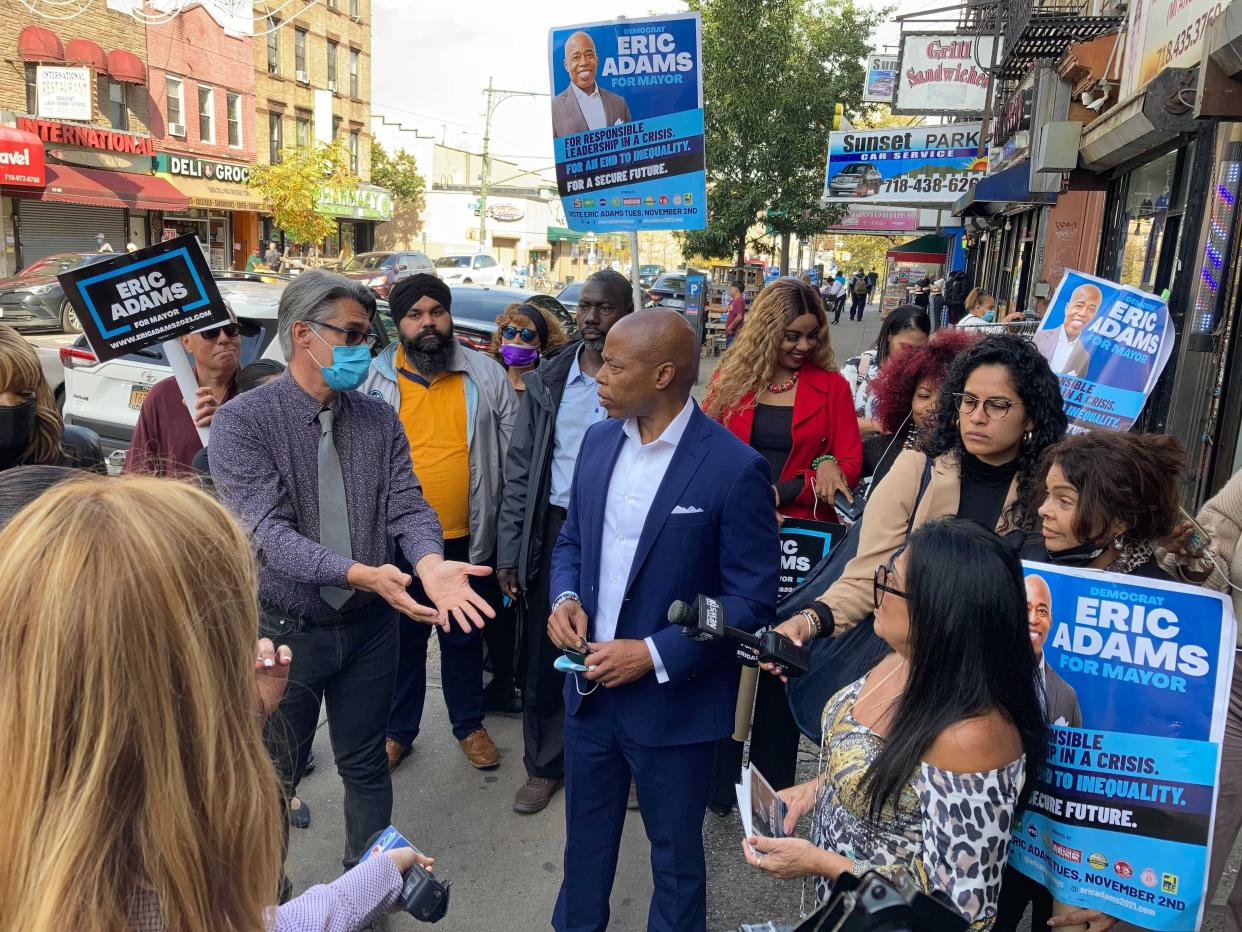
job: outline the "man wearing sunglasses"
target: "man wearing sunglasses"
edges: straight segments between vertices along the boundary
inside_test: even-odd
[[[193,413],[188,408],[175,378],[170,376],[155,385],[143,402],[122,472],[177,477],[193,475],[192,460],[204,448],[197,428],[209,426],[217,409],[237,393],[236,381],[240,366],[242,326],[236,320],[226,324],[181,337],[181,344],[194,360],[194,373],[199,387]]]
[[[493,564],[504,458],[517,409],[517,399],[503,368],[491,356],[462,346],[453,333],[450,288],[434,274],[420,273],[396,283],[389,296],[389,308],[400,337],[374,359],[361,390],[390,404],[404,428],[415,473],[442,526],[446,559]],[[443,692],[454,736],[474,768],[491,769],[499,765],[499,753],[484,726],[483,664],[484,631],[439,630]],[[400,627],[400,652],[386,741],[390,769],[394,769],[410,752],[421,725],[426,689],[427,650],[430,628],[404,620]],[[500,600],[493,578],[475,580],[479,593],[493,603]],[[417,579],[412,592],[419,598]]]
[[[523,715],[524,759],[527,777],[514,798],[513,808],[522,814],[542,811],[563,783],[564,676],[552,667],[560,651],[547,636],[546,619],[550,613],[549,584],[552,548],[566,518],[575,463],[587,428],[608,416],[599,401],[596,376],[602,366],[604,341],[614,324],[634,310],[632,284],[617,271],[602,270],[585,279],[575,315],[580,341],[568,344],[524,376],[525,388],[507,459],[498,539],[497,574],[502,590],[518,603],[526,657]]]

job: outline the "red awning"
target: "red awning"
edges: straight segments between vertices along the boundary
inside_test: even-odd
[[[18,49],[21,60],[38,62],[64,61],[64,50],[60,39],[53,31],[37,26],[27,26],[20,33],[18,39]]]
[[[152,176],[60,165],[46,165],[47,187],[35,197],[43,201],[84,204],[98,206],[181,212],[188,208],[186,197],[164,179]]]
[[[46,182],[43,142],[33,134],[7,126],[0,126],[0,173],[0,187],[7,186],[31,187],[42,188]]]
[[[130,52],[122,50],[113,50],[107,54],[107,67],[108,73],[115,81],[136,84],[146,84],[146,71],[142,59]]]
[[[107,58],[101,47],[96,43],[87,39],[75,38],[66,43],[64,59],[66,63],[89,65],[98,75],[107,73]]]

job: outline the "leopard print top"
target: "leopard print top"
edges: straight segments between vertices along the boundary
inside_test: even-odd
[[[823,714],[824,758],[827,778],[814,812],[812,841],[824,850],[834,851],[855,861],[851,872],[860,875],[871,870],[887,874],[904,868],[924,891],[940,890],[947,894],[976,931],[990,929],[994,921],[1016,804],[1025,779],[1025,756],[997,770],[957,774],[923,763],[895,800],[887,805],[878,824],[873,824],[868,815],[868,801],[861,787],[864,775],[881,748],[882,739],[852,717],[852,709],[864,680],[860,679],[831,697]],[[831,895],[831,881],[822,877],[816,879],[817,898],[821,904]]]

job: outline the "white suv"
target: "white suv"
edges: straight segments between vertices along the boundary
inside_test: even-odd
[[[505,285],[505,270],[492,256],[484,254],[475,255],[448,255],[435,260],[436,271],[442,280],[451,285],[463,284],[496,285]]]

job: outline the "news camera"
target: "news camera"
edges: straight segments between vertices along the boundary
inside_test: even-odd
[[[829,901],[796,926],[775,923],[743,924],[738,932],[961,932],[969,927],[967,918],[954,908],[944,893],[938,892],[929,895],[918,888],[908,873],[901,871],[891,877],[870,871],[859,878],[844,872],[836,881],[833,894]]]
[[[755,634],[726,625],[723,605],[715,599],[700,594],[693,606],[678,599],[670,605],[667,616],[669,622],[684,628],[683,634],[701,642],[723,639],[731,640],[743,646],[746,650],[739,649],[739,658],[752,665],[759,663],[773,663],[782,667],[790,677],[801,676],[809,670],[811,657],[809,648],[795,644],[792,640],[768,628]]]

